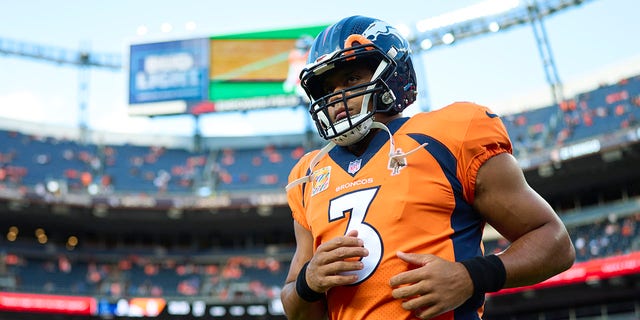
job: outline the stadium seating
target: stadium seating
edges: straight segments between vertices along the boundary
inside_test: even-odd
[[[284,280],[288,266],[288,262],[266,257],[253,257],[238,255],[224,259],[218,263],[198,264],[182,259],[166,259],[162,262],[154,259],[151,251],[144,255],[128,256],[115,261],[108,257],[93,254],[91,258],[81,258],[62,253],[35,256],[13,253],[5,254],[0,271],[0,279],[9,279],[13,281],[0,281],[0,290],[21,292],[106,296],[115,298],[138,296],[207,296],[230,301],[253,298],[273,298]]]
[[[618,218],[614,216],[599,219],[593,223],[580,225],[573,228],[569,228],[569,232],[576,249],[576,262],[582,262],[592,259],[626,254],[632,252],[640,251],[640,213],[636,213],[625,217]],[[503,239],[496,239],[489,241],[485,241],[485,252],[490,253],[497,253],[507,248],[508,242]]]
[[[201,177],[207,159],[205,154],[192,152],[181,149],[170,149],[159,147],[125,145],[121,146],[108,146],[104,148],[105,152],[104,160],[105,164],[104,174],[112,178],[111,184],[113,189],[121,192],[172,193],[185,193],[191,191],[195,181]]]
[[[29,135],[12,131],[0,130],[0,182],[9,186],[46,187],[49,181],[55,180],[64,188],[71,191],[83,191],[93,184],[99,192],[137,192],[150,194],[163,193],[195,193],[199,186],[207,185],[217,192],[231,192],[257,190],[281,190],[286,183],[290,168],[308,150],[300,145],[270,145],[246,148],[227,148],[197,152],[181,149],[151,146],[82,144],[74,141]],[[514,152],[517,157],[525,157],[550,147],[564,145],[637,125],[640,118],[640,75],[580,94],[557,105],[553,105],[504,116],[504,123],[514,144]]]
[[[8,291],[27,292],[42,292],[62,294],[84,294],[115,297],[148,296],[210,296],[225,301],[235,301],[252,298],[272,298],[284,282],[289,263],[287,259],[277,260],[265,254],[248,256],[247,252],[237,251],[230,255],[220,256],[219,262],[203,264],[190,261],[182,255],[169,256],[159,260],[153,249],[130,251],[126,250],[101,254],[91,249],[86,249],[82,252],[67,253],[63,250],[50,250],[45,254],[34,244],[4,244],[5,255],[0,270],[0,279],[13,278],[15,285],[1,288]],[[623,217],[610,216],[591,223],[568,228],[577,251],[577,261],[587,261],[591,259],[620,255],[640,250],[640,212]],[[485,253],[493,253],[504,250],[509,243],[503,239],[485,240]]]
[[[102,192],[135,192],[151,194],[164,193],[194,193],[202,181],[212,181],[216,186],[216,191],[281,190],[286,184],[289,170],[306,151],[302,146],[292,146],[276,147],[271,145],[258,148],[235,150],[225,149],[220,152],[197,153],[182,149],[127,145],[83,145],[70,141],[59,141],[52,138],[41,138],[14,132],[0,130],[0,182],[12,187],[26,186],[32,188],[46,188],[48,181],[55,181],[70,191],[83,192],[93,183]]]
[[[0,186],[6,188],[28,188],[38,191],[61,192],[52,189],[49,183],[53,181],[67,192],[88,192],[90,186],[97,186],[94,192],[117,193],[174,194],[196,193],[197,187],[208,184],[215,192],[228,193],[261,190],[282,190],[287,181],[289,170],[308,149],[300,145],[268,145],[256,147],[223,148],[198,152],[181,149],[153,146],[84,144],[68,140],[34,136],[14,131],[0,130]],[[107,296],[188,296],[203,295],[231,301],[251,297],[272,297],[276,295],[288,269],[287,258],[275,259],[264,253],[256,254],[246,251],[227,252],[212,263],[195,263],[190,260],[203,253],[195,252],[174,254],[167,252],[159,262],[154,248],[134,248],[105,251],[88,247],[72,254],[61,249],[26,243],[1,240],[0,245],[0,289],[12,291],[102,295]],[[561,104],[504,116],[504,122],[511,137],[517,157],[526,157],[539,151],[637,126],[640,115],[640,75],[609,85],[605,85],[567,100]],[[626,253],[640,250],[640,212],[623,216],[603,215],[594,221],[586,221],[571,226],[570,231],[580,261]],[[503,238],[485,241],[486,253],[502,251],[508,244]]]
[[[550,147],[562,145],[583,140],[589,138],[614,132],[621,129],[637,125],[640,114],[640,75],[619,81],[617,84],[604,85],[594,90],[580,94],[557,105],[549,106],[504,116],[504,123],[514,144],[514,151],[517,156],[525,156]]]
[[[290,170],[297,161],[306,151],[303,147],[299,146],[290,147],[290,146],[276,148],[275,146],[269,145],[263,148],[248,149],[240,150],[224,149],[216,163],[219,163],[218,176],[219,181],[217,190],[222,191],[246,190],[283,189],[287,182],[288,175]]]

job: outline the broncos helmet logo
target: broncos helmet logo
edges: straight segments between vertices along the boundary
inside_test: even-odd
[[[393,35],[402,40],[402,35],[394,28],[380,21],[375,21],[369,25],[362,33],[363,36],[368,39],[375,43],[379,36]]]

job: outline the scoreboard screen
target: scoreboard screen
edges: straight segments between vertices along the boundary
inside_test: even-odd
[[[327,26],[325,25],[307,27],[213,36],[206,38],[131,45],[130,51],[129,94],[129,114],[153,116],[175,114],[196,114],[227,111],[241,111],[266,108],[293,107],[301,103],[304,95],[300,89],[297,78],[306,61],[307,52],[313,38]]]

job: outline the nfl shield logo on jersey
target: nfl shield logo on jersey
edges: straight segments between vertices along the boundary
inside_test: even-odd
[[[360,170],[361,166],[362,159],[357,159],[355,160],[350,162],[347,170],[349,174],[354,174]]]

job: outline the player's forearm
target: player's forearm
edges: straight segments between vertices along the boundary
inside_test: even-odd
[[[300,298],[295,289],[295,281],[286,284],[283,288],[281,294],[281,300],[287,316],[288,320],[322,320],[327,319],[326,305],[324,300],[311,303]]]
[[[505,287],[513,287],[531,285],[545,280],[553,276],[570,268],[575,259],[575,252],[570,238],[565,229],[560,222],[550,222],[530,232],[512,243],[510,247],[500,256],[505,266],[507,273]]]

